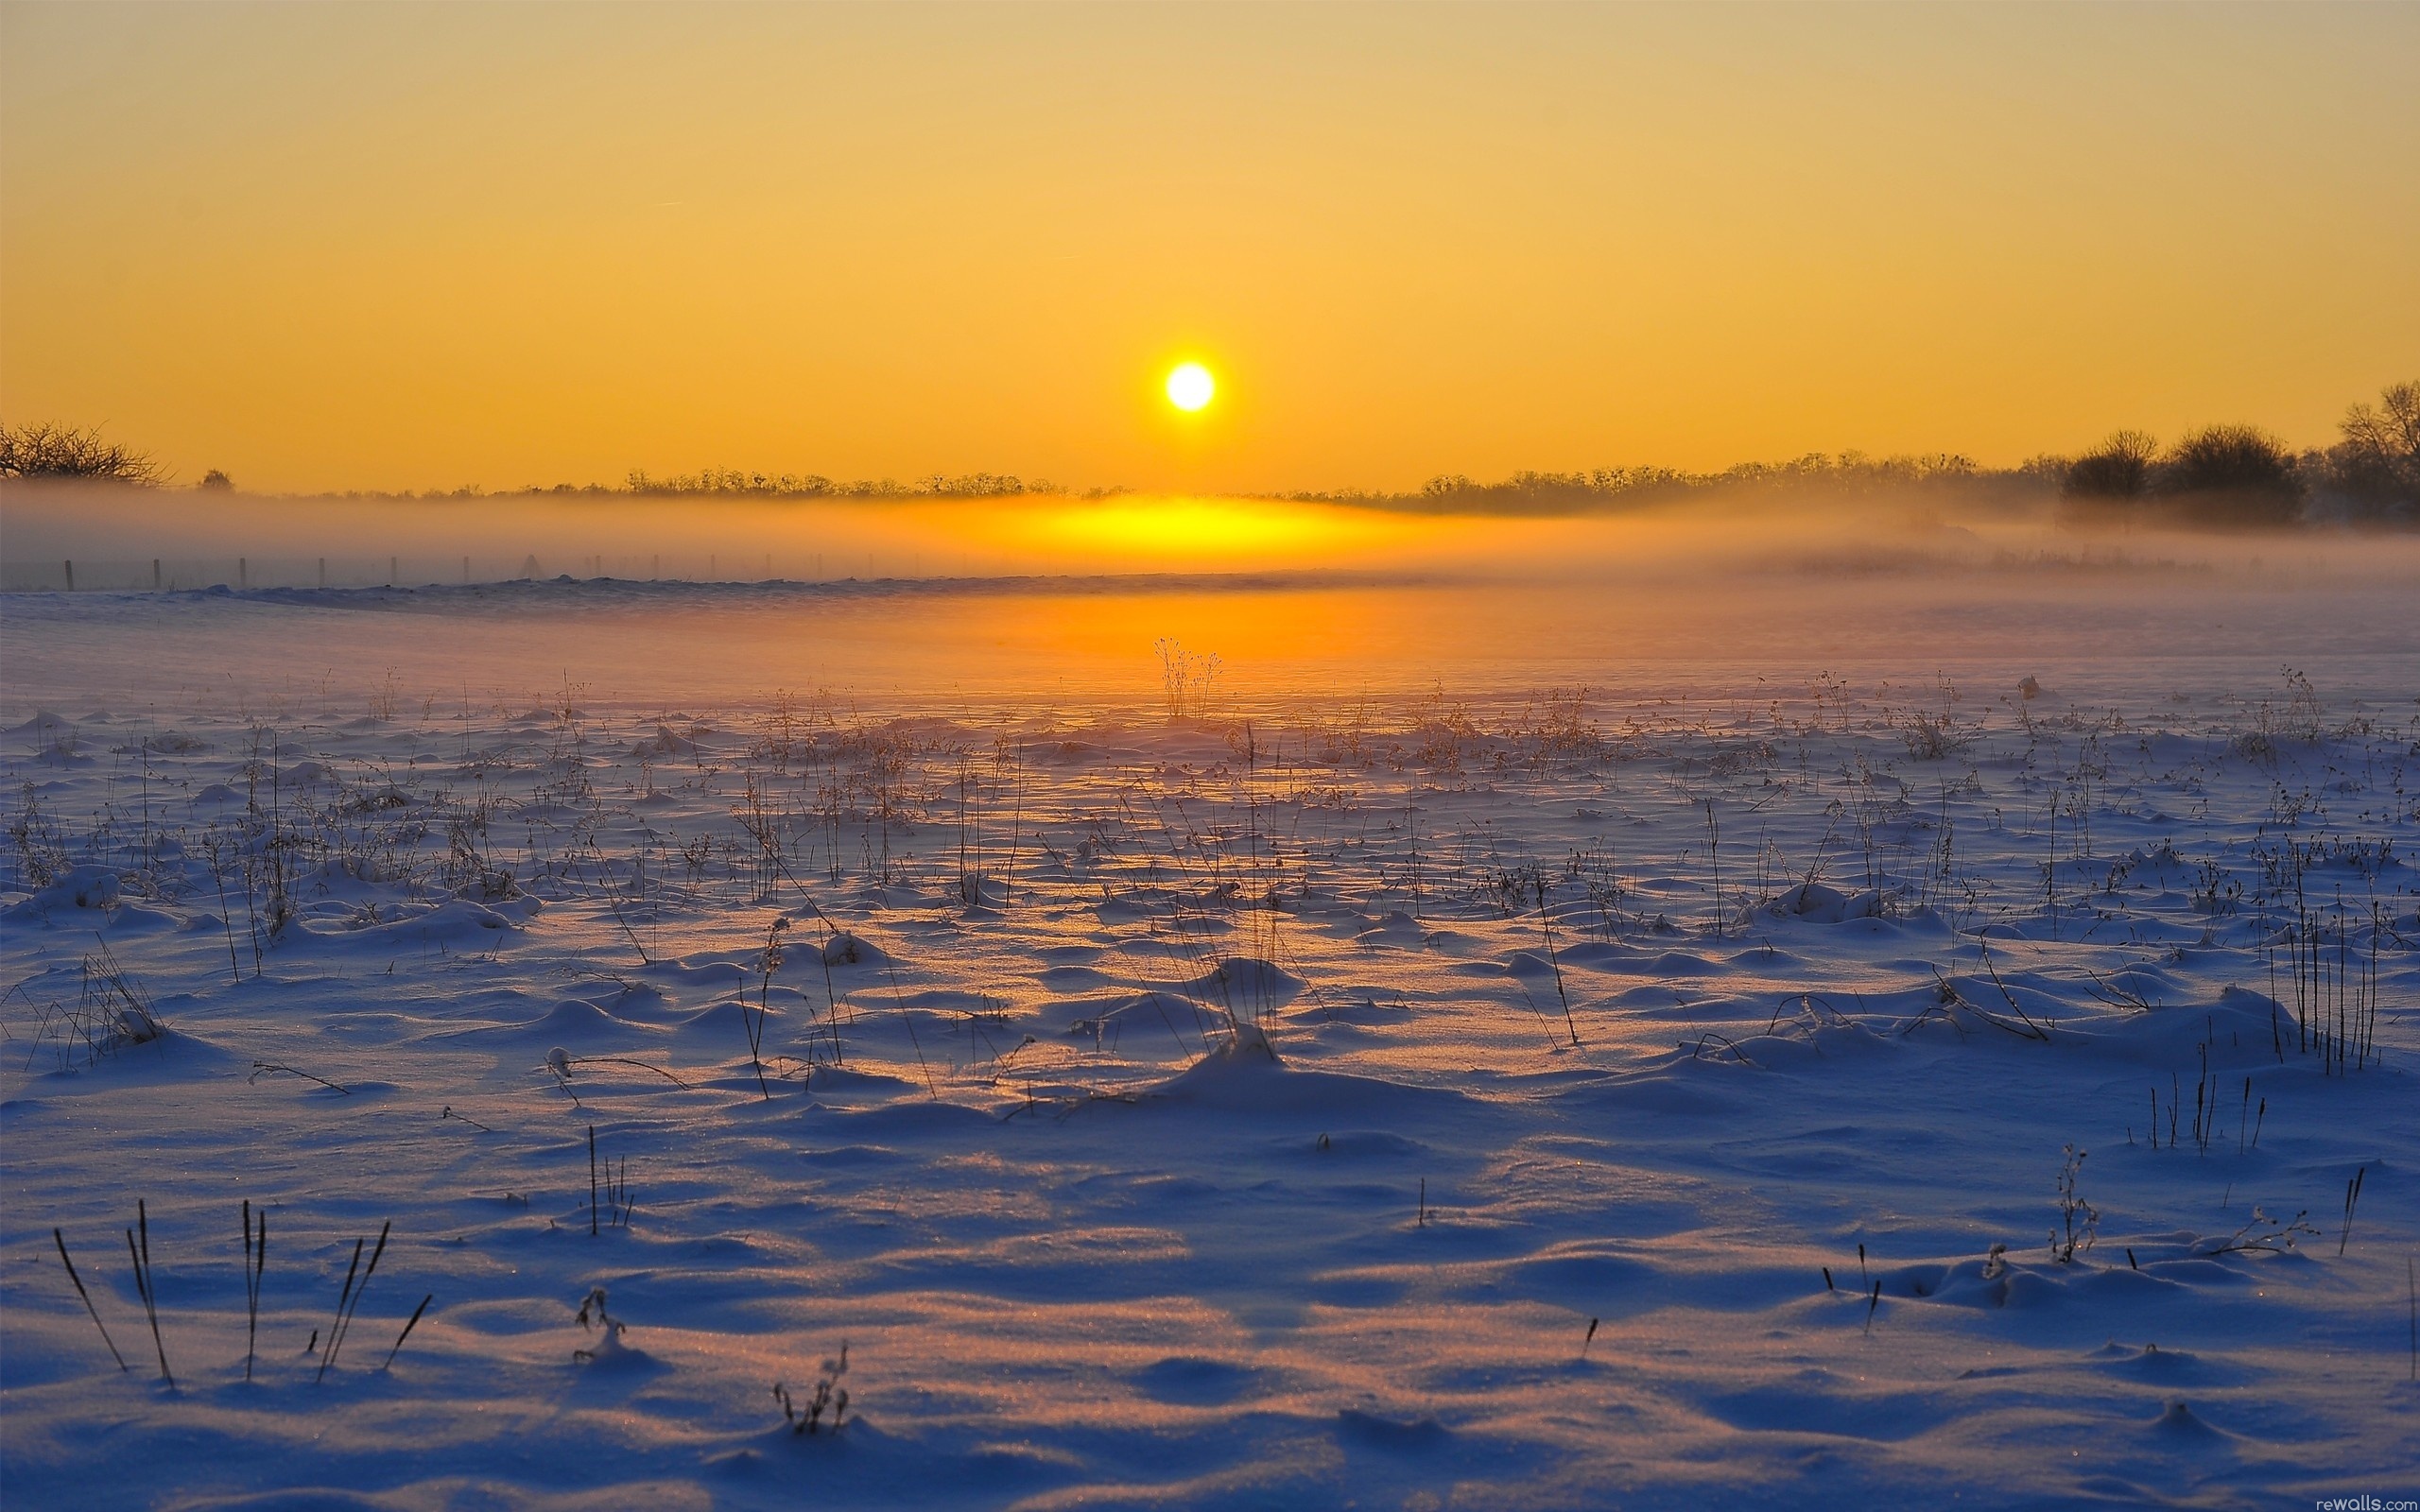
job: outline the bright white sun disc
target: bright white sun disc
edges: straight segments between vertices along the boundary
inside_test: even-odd
[[[1217,387],[1211,373],[1201,364],[1188,362],[1176,367],[1167,376],[1165,387],[1169,402],[1181,409],[1190,412],[1201,410],[1210,402]]]

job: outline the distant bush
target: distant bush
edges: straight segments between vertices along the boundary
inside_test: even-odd
[[[233,486],[231,477],[222,470],[213,469],[205,472],[197,486],[199,490],[232,490]]]
[[[94,481],[150,487],[165,481],[165,473],[149,455],[103,439],[96,430],[45,423],[13,427],[0,424],[0,478]]]
[[[2150,491],[2158,448],[2154,438],[2140,431],[2121,430],[2115,433],[2094,449],[2066,465],[2060,480],[2060,494],[2069,500],[2137,500]]]
[[[2169,512],[2201,524],[2249,525],[2289,524],[2300,516],[2304,491],[2294,455],[2277,438],[2251,425],[2227,424],[2204,427],[2180,438],[2161,458],[2152,475],[2152,490],[2168,504]]]
[[[2159,491],[2169,494],[2241,490],[2290,492],[2295,488],[2293,454],[2270,434],[2250,425],[2212,425],[2186,435],[2162,457],[2157,476]]]

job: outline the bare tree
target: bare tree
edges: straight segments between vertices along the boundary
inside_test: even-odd
[[[2135,500],[2150,492],[2153,464],[2158,453],[2157,439],[2144,432],[2121,429],[2067,466],[2061,480],[2061,495],[2066,499]]]
[[[0,478],[100,481],[151,488],[166,481],[166,473],[151,455],[102,438],[97,430],[47,423],[13,427],[0,424]]]
[[[2381,405],[2376,408],[2364,403],[2350,406],[2341,427],[2345,443],[2408,463],[2420,458],[2420,380],[2392,385],[2381,390]]]
[[[2420,381],[2390,385],[2381,391],[2379,406],[2358,403],[2350,407],[2340,425],[2342,440],[2327,452],[2320,470],[2323,488],[2346,502],[2356,515],[2379,517],[2420,510]]]

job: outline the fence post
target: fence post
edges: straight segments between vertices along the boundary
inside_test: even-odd
[[[238,566],[239,590],[248,589],[248,558],[239,558]]]
[[[65,559],[64,564],[65,589],[69,592],[74,592],[73,559]]]
[[[327,585],[326,559],[324,557],[318,558],[318,586],[321,589],[325,589]]]
[[[161,559],[155,558],[153,562],[154,572],[154,586],[155,592],[161,590],[163,586],[163,576]]]
[[[390,588],[394,586],[399,576],[399,558],[390,555],[390,569],[388,584]]]

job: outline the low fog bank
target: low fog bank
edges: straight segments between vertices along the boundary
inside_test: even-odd
[[[15,485],[0,495],[0,579],[11,590],[461,584],[539,578],[745,582],[1316,571],[1490,578],[1683,578],[1705,573],[1836,576],[1990,572],[2195,575],[2301,582],[2420,578],[2420,538],[2322,527],[2246,532],[2092,526],[1986,490],[1970,501],[1937,486],[1902,494],[1741,490],[1611,514],[1545,517],[1407,512],[1340,502],[1134,495],[1107,499],[809,501],[696,496],[372,500]]]
[[[1240,711],[1288,699],[1490,697],[1582,686],[1625,700],[1756,698],[1825,677],[1928,686],[1939,677],[2005,695],[2026,677],[2079,698],[2156,686],[2199,697],[2254,696],[2292,665],[2337,696],[2410,706],[2420,659],[2420,539],[2320,531],[2219,534],[2079,531],[2048,516],[1959,515],[1898,501],[1696,499],[1685,508],[1582,519],[1413,519],[1342,507],[1192,499],[887,507],[714,501],[365,503],[56,495],[10,497],[5,536],[11,580],[62,568],[70,551],[115,554],[79,565],[77,591],[0,594],[0,702],[19,713],[211,696],[261,700],[380,691],[542,702],[576,686],[594,698],[671,709],[819,689],[867,710],[983,701],[1150,704],[1161,696],[1167,644],[1215,667],[1219,708]],[[238,553],[253,576],[238,593],[86,592],[148,586],[154,552],[166,588],[235,584]]]

